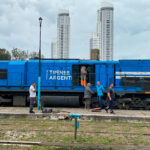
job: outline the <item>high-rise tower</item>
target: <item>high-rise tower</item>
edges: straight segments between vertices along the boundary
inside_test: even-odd
[[[90,50],[93,49],[99,49],[100,45],[99,44],[99,38],[97,33],[93,33],[89,35],[89,38]]]
[[[53,59],[58,58],[57,44],[57,38],[53,38],[51,44],[51,58],[55,58]]]
[[[99,37],[100,43],[100,49],[99,47],[100,53],[100,60],[106,60],[108,61],[113,60],[113,5],[110,3],[106,2],[102,2],[101,4],[101,8],[97,11],[97,33]]]
[[[57,18],[57,46],[58,58],[69,58],[70,50],[70,22],[69,11],[67,10],[60,10]]]

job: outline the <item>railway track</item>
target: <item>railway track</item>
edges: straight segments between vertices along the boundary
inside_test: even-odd
[[[119,135],[127,135],[134,136],[132,135],[138,136],[139,135],[138,133],[130,132],[111,132],[97,131],[96,132],[92,131],[78,131],[78,133],[91,134],[91,133],[94,134],[98,134],[96,133],[103,134],[112,134],[116,135],[114,134]],[[22,129],[18,130],[19,129],[15,130],[15,132],[34,132],[32,131],[37,132],[44,132],[48,133],[46,132],[53,133],[72,133],[75,131],[71,130],[67,130],[63,131],[59,130],[60,131],[56,130],[58,131],[54,130],[37,130],[39,129],[35,130],[23,130],[25,129],[20,130]],[[150,136],[150,133],[143,133],[141,134],[140,135],[143,136]],[[0,129],[0,132],[5,131],[9,131],[9,130],[10,129]],[[14,130],[10,130],[11,131],[12,131]]]
[[[23,121],[17,121],[16,123],[12,122],[14,123],[1,123],[1,122],[0,120],[0,125],[3,126],[16,125],[21,123],[25,123],[27,125],[33,124],[32,123],[28,123]],[[83,126],[90,125],[93,127],[96,126],[96,127],[100,124],[98,123],[91,123],[93,124],[89,123],[80,123],[80,127],[81,126],[85,125]],[[150,125],[136,125],[138,126],[134,125],[130,125],[130,127],[140,127],[145,128],[145,127],[149,128],[150,126]],[[67,123],[57,122],[58,123],[55,122],[51,123],[53,122],[48,122],[51,124],[49,125],[56,124],[63,125],[67,124],[68,125]],[[127,126],[122,124],[123,125],[121,125],[115,124],[112,126]],[[106,128],[106,126],[102,126],[100,125],[101,128]],[[74,122],[71,123],[73,124],[69,124],[72,126],[74,126]],[[40,124],[39,122],[39,126],[42,126]],[[2,122],[4,122],[3,120]]]
[[[150,150],[150,147],[148,146],[144,146],[128,145],[106,145],[90,144],[85,144],[69,143],[60,143],[44,142],[46,143],[41,142],[37,142],[23,141],[9,141],[0,140],[0,145],[14,145],[29,146],[51,146],[66,147],[75,147],[73,146],[77,147],[77,146],[85,149],[86,148],[92,147],[91,150],[100,149],[107,150],[111,148],[112,150],[112,148],[117,149],[128,150],[126,149],[131,150],[135,149],[138,150]],[[60,149],[63,150],[63,148]],[[65,147],[64,149],[66,149]]]

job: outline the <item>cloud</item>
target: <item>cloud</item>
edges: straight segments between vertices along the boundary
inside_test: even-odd
[[[146,0],[142,1],[132,0],[133,1],[127,0],[126,0],[119,3],[115,2],[114,4],[115,8],[114,17],[114,52],[115,58],[116,60],[121,59],[133,59],[131,58],[138,59],[147,59],[149,58],[147,54],[150,54],[149,50],[150,46],[148,38],[149,36],[150,31],[149,27],[150,25],[150,21],[148,15],[146,15],[150,13],[149,6],[150,8],[150,1]]]
[[[76,58],[89,58],[89,42],[88,35],[93,32],[96,32],[97,11],[100,7],[100,3],[103,1],[95,0],[49,0],[41,0],[43,1],[35,0],[26,0],[22,1],[18,0],[0,0],[0,47],[10,50],[15,47],[26,50],[31,51],[38,51],[39,45],[39,23],[38,19],[40,16],[43,18],[42,27],[42,53],[47,57],[51,57],[51,39],[57,36],[57,14],[59,9],[68,9],[70,13],[71,23],[71,57]],[[150,12],[150,0],[125,0],[121,1],[115,0],[107,0],[112,3],[113,3],[114,7],[114,60],[123,59],[127,59],[138,58],[140,59],[149,58],[150,52],[149,53],[150,44],[149,40],[150,28],[149,30],[150,22],[149,16]]]

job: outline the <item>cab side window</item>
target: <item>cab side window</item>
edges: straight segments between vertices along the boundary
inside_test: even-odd
[[[5,69],[0,69],[0,79],[7,79],[8,78],[7,75],[7,70]]]

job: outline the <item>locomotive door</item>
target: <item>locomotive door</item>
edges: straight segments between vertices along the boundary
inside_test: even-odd
[[[105,87],[107,87],[107,81],[108,83],[107,76],[107,71],[106,64],[99,64],[101,65],[96,65],[96,82],[99,81],[100,81],[101,84]]]
[[[114,83],[114,64],[99,64],[97,65],[96,66],[96,82],[99,81],[100,81],[100,82],[104,87],[108,87],[110,83]]]

